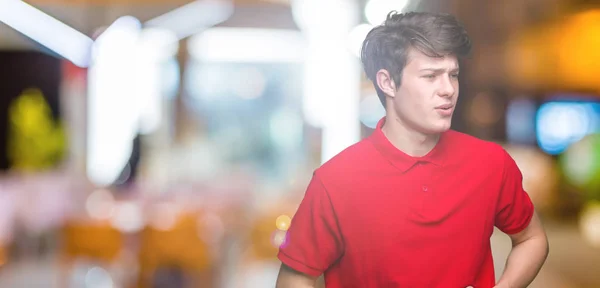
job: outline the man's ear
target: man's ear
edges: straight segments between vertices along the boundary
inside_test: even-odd
[[[382,69],[376,73],[376,82],[380,90],[385,94],[390,97],[395,97],[396,91],[396,85],[388,70]]]

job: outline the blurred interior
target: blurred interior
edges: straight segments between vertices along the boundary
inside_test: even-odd
[[[544,221],[552,248],[548,261],[531,287],[600,287],[600,97],[600,2],[589,0],[211,0],[0,0],[0,228],[0,287],[273,287],[280,263],[275,256],[314,169],[340,151],[369,134],[385,112],[362,70],[357,54],[368,29],[382,22],[389,10],[452,12],[464,23],[474,42],[473,56],[461,63],[461,94],[452,128],[504,145],[524,173],[524,184]],[[511,246],[509,237],[496,233],[492,239],[498,277]]]

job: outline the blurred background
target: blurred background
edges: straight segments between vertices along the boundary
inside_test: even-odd
[[[384,111],[370,82],[365,78],[357,55],[366,33],[392,10],[451,12],[464,23],[474,42],[474,53],[461,64],[461,94],[452,128],[504,145],[524,173],[524,184],[545,223],[552,249],[547,263],[531,287],[600,287],[600,71],[600,1],[566,0],[197,0],[0,0],[0,287],[274,287],[279,264],[275,256],[314,169],[340,151],[370,134]],[[498,278],[510,248],[509,237],[495,232],[492,242]]]

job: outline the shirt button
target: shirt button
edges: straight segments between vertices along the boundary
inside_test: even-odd
[[[423,186],[422,189],[425,193],[426,192],[428,191],[428,187],[427,186]]]

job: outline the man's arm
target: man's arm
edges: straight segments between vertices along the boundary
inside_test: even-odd
[[[276,288],[312,288],[317,287],[316,284],[317,277],[310,276],[296,271],[284,264],[282,264],[279,273],[277,281]]]
[[[276,287],[283,288],[320,287],[317,280],[318,276],[323,275],[326,270],[341,257],[344,250],[344,241],[333,205],[332,198],[319,178],[319,173],[315,172],[302,201],[292,220],[286,235],[284,243],[279,249],[278,258],[282,263]]]
[[[509,235],[512,241],[512,249],[509,255],[504,272],[498,283],[495,287],[500,288],[525,288],[534,280],[546,259],[549,252],[549,247],[546,234],[539,218],[535,212],[527,228],[517,234]]]

